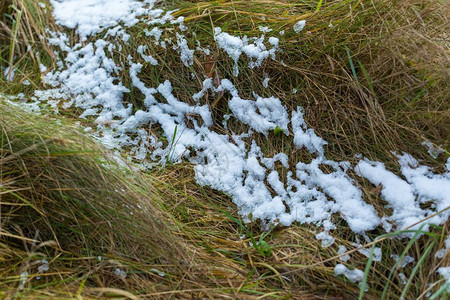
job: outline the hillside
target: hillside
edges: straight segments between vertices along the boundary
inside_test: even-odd
[[[1,192],[1,284],[4,297],[59,298],[75,297],[178,298],[247,298],[394,299],[445,298],[450,288],[448,219],[450,214],[449,79],[448,3],[437,1],[351,1],[222,1],[84,0],[44,1],[12,0],[1,3],[0,58]]]

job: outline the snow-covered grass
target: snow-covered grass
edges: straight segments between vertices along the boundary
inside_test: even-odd
[[[297,3],[279,1],[247,3],[242,1],[170,2],[171,7],[180,8],[170,15],[161,10],[143,11],[144,4],[133,1],[131,14],[112,15],[106,12],[98,15],[107,29],[102,32],[93,19],[69,18],[55,10],[56,21],[81,33],[82,45],[74,35],[66,37],[46,32],[52,38],[42,40],[42,44],[57,49],[56,60],[44,61],[30,57],[35,51],[23,52],[23,59],[12,65],[4,58],[5,67],[15,73],[5,92],[26,92],[40,102],[40,109],[45,107],[73,117],[82,116],[84,125],[97,128],[97,137],[110,147],[119,147],[142,165],[148,165],[147,158],[155,158],[163,163],[180,162],[184,158],[195,164],[195,177],[200,184],[211,186],[230,195],[246,221],[261,219],[266,230],[278,223],[289,225],[295,221],[312,226],[308,238],[317,237],[323,246],[359,246],[362,238],[372,239],[381,232],[371,230],[381,224],[386,231],[408,227],[435,212],[446,208],[448,176],[442,175],[446,157],[448,125],[444,115],[448,111],[446,73],[436,67],[443,54],[435,32],[444,32],[438,5],[432,1],[433,14],[417,5],[412,9],[399,6],[393,11],[390,1],[376,1],[374,6],[365,6],[356,1],[333,1],[317,6],[316,1]],[[428,155],[426,147],[419,146],[426,140],[441,146],[445,153],[436,158]],[[412,44],[424,34],[437,41],[426,45]],[[255,246],[256,238],[250,241],[261,256],[267,255],[266,246]],[[444,224],[448,211],[434,217],[433,222]],[[397,157],[392,151],[409,153],[421,160],[419,165],[409,155]],[[429,25],[436,31],[422,29],[419,24],[433,20]],[[102,1],[68,1],[76,6]],[[137,23],[135,17],[143,14],[152,16]],[[31,64],[41,72],[29,71],[24,62]],[[388,255],[385,248],[379,248],[386,262]],[[30,79],[33,84],[23,87],[22,83]],[[429,189],[429,183],[438,183],[437,188]],[[338,273],[351,274],[339,266]],[[58,10],[65,5],[57,2]],[[116,1],[120,6],[128,1]],[[361,159],[358,154],[372,159]],[[351,260],[348,264],[362,263]],[[261,245],[271,245],[264,240]]]

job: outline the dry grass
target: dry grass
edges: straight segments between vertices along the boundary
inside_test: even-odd
[[[247,1],[222,1],[200,2],[176,13],[186,16],[188,24],[191,19],[195,32],[211,32],[211,27],[220,26],[225,31],[239,35],[249,34],[254,37],[260,24],[274,29],[273,36],[279,30],[287,30],[281,41],[282,52],[280,59],[286,66],[278,62],[267,62],[261,70],[251,71],[242,63],[240,76],[234,80],[242,93],[249,98],[254,90],[264,96],[274,95],[283,100],[285,104],[293,108],[299,105],[305,107],[307,123],[329,142],[329,154],[334,158],[351,160],[357,152],[382,161],[394,161],[391,151],[406,151],[434,166],[442,166],[445,156],[438,161],[432,161],[420,145],[423,140],[428,139],[448,150],[449,104],[448,40],[447,44],[437,41],[450,29],[448,19],[448,4],[435,1],[406,1],[401,2],[380,0],[372,2],[342,1],[326,1],[317,12],[312,2],[280,1],[254,1],[250,6]],[[211,58],[215,63],[212,74],[216,72],[220,78],[231,78],[231,60],[214,51]],[[304,18],[308,19],[305,31],[299,35],[290,30],[293,23]],[[285,150],[288,140],[268,144],[277,147],[265,149],[269,154]],[[265,72],[271,77],[269,90],[262,87]],[[197,66],[204,67],[208,58],[199,57]],[[298,161],[303,155],[292,153],[292,161]],[[353,74],[347,54],[350,54],[355,69]],[[289,93],[294,87],[299,91],[296,95]],[[196,74],[206,74],[201,68]],[[264,144],[263,136],[260,144]]]
[[[114,277],[114,269],[130,261],[149,266],[162,265],[167,273],[179,273],[182,264],[188,261],[187,255],[159,212],[148,199],[154,190],[147,184],[147,194],[140,191],[142,184],[128,168],[121,170],[96,143],[82,136],[76,128],[57,124],[54,120],[45,121],[2,103],[0,124],[1,130],[0,170],[1,174],[1,206],[2,290],[22,293],[22,289],[32,290],[34,286],[56,286],[62,289],[82,280],[96,280],[100,286],[126,286],[129,290],[134,288]],[[39,261],[46,258],[50,261],[50,273],[37,281]],[[167,285],[164,281],[147,271],[148,280]],[[20,283],[19,275],[27,271],[29,275],[27,282]],[[101,261],[96,260],[98,256],[104,257]],[[54,276],[58,276],[61,280],[55,280]]]
[[[196,186],[191,165],[178,165],[144,174],[120,170],[102,149],[69,126],[63,129],[53,121],[32,117],[8,106],[1,105],[2,136],[16,142],[13,151],[4,137],[0,162],[2,178],[15,178],[4,194],[0,194],[2,230],[15,237],[2,237],[0,253],[0,283],[7,296],[56,297],[76,296],[78,289],[84,298],[112,295],[112,288],[145,297],[202,298],[251,298],[263,297],[296,298],[327,298],[349,299],[358,294],[358,286],[334,275],[337,247],[323,248],[314,237],[318,230],[312,226],[295,226],[273,229],[262,239],[268,244],[265,248],[252,247],[248,243],[261,238],[260,224],[241,224],[235,205],[223,194]],[[172,81],[177,98],[189,102],[193,93],[201,89],[203,75],[231,78],[232,61],[212,44],[212,27],[220,26],[227,32],[237,35],[259,36],[258,24],[274,28],[273,34],[286,29],[282,42],[281,62],[266,62],[260,70],[249,70],[245,59],[240,61],[240,74],[234,81],[244,97],[251,97],[253,90],[262,95],[279,97],[289,107],[304,106],[307,123],[329,142],[328,155],[332,159],[352,161],[357,153],[386,162],[389,167],[397,169],[391,151],[406,151],[441,171],[444,159],[449,155],[449,85],[448,59],[449,3],[431,0],[324,1],[318,10],[316,1],[175,1],[165,2],[180,9],[176,14],[185,16],[187,24],[203,45],[211,45],[212,55],[196,55],[193,68],[183,67],[177,53],[157,47],[143,35],[143,28],[136,26],[130,30],[136,43],[147,45],[153,56],[163,63],[161,71],[144,64],[141,79],[149,86],[155,86],[167,79]],[[19,72],[11,84],[0,79],[3,92],[32,94],[34,89],[43,87],[38,69],[40,62],[51,65],[53,53],[39,36],[47,26],[53,26],[51,18],[30,1],[12,0],[17,10],[0,6],[0,12],[10,12],[12,18],[1,18],[0,42],[1,66],[16,66]],[[382,242],[384,260],[372,267],[368,280],[370,288],[367,299],[379,299],[393,263],[389,255],[403,250],[408,242],[393,239]],[[427,291],[429,283],[437,282],[436,267],[450,263],[429,256],[414,279],[407,298],[416,299]],[[293,162],[310,159],[307,153],[290,148],[292,137],[270,135],[268,142],[263,135],[257,138],[265,153],[286,152]],[[408,253],[418,259],[434,241],[433,252],[442,247],[449,228],[447,224],[434,230],[435,236],[421,238]],[[337,216],[338,229],[333,232],[337,242],[351,250],[355,237]],[[210,95],[202,101],[218,104],[213,109],[217,131],[226,132],[221,126],[221,117],[226,110],[225,100]],[[443,147],[447,153],[436,160],[431,159],[420,144],[425,138]],[[365,196],[380,212],[384,210],[378,190],[360,180]],[[398,273],[411,274],[410,267],[396,271],[390,283],[390,299],[397,299],[403,288]],[[37,281],[34,276],[42,253],[51,263],[50,273]],[[124,44],[122,52],[114,56],[123,61],[130,54],[137,58],[136,45]],[[294,34],[290,29],[295,22],[305,18],[308,26],[301,35]],[[142,95],[134,89],[125,99],[139,108],[142,104]],[[351,266],[364,269],[366,257],[356,252],[352,257]],[[31,274],[24,289],[19,289],[19,275],[25,269]],[[129,272],[125,281],[112,273],[117,265]],[[265,72],[271,77],[268,90],[261,87]],[[41,56],[33,58],[33,52],[25,52],[28,45],[40,50]],[[247,129],[240,125],[229,123],[236,133]],[[169,276],[159,277],[151,268],[164,271]],[[127,86],[131,81],[125,71],[121,79]],[[60,226],[62,216],[69,219],[70,226]],[[76,109],[61,112],[72,117],[77,114]],[[98,254],[109,258],[101,262],[95,261]],[[105,159],[112,169],[105,169],[100,159]],[[21,84],[26,79],[33,83],[26,88]],[[200,79],[189,80],[191,71]],[[133,209],[138,202],[145,210]],[[192,49],[195,40],[188,35]],[[373,239],[382,231],[370,233]],[[26,205],[15,194],[32,204]],[[295,95],[290,92],[294,87],[299,91]]]
[[[0,203],[0,285],[3,298],[28,297],[72,297],[79,295],[88,298],[101,295],[139,295],[149,297],[176,295],[177,298],[198,297],[216,298],[231,295],[252,299],[268,293],[285,297],[307,295],[308,292],[284,290],[278,279],[263,279],[268,273],[272,274],[270,266],[263,263],[265,259],[248,246],[248,239],[240,240],[234,223],[226,216],[231,205],[229,201],[220,204],[225,198],[217,194],[210,197],[192,181],[177,181],[175,187],[171,181],[178,177],[170,171],[148,175],[135,173],[126,166],[119,166],[105,150],[64,121],[34,116],[1,101],[0,128],[1,132],[0,163],[1,182]],[[41,274],[39,268],[45,258],[49,263],[49,270]],[[114,272],[119,269],[128,273],[124,279]],[[228,214],[236,217],[235,211]]]
[[[239,218],[235,207],[227,197],[211,190],[198,187],[193,178],[192,170],[188,165],[174,166],[139,175],[127,167],[121,167],[110,159],[111,155],[64,121],[34,116],[6,104],[1,104],[1,142],[0,169],[2,174],[1,211],[1,239],[0,284],[4,297],[62,298],[80,295],[87,298],[117,295],[138,295],[144,298],[166,297],[185,298],[231,298],[255,299],[259,297],[322,299],[332,296],[342,299],[358,294],[358,286],[334,276],[334,266],[337,262],[337,247],[322,248],[319,241],[313,238],[317,229],[309,226],[295,226],[272,229],[268,235],[261,233],[257,224],[244,225]],[[434,268],[446,262],[429,257],[426,264],[434,269],[422,269],[410,298],[428,288],[425,283],[438,281]],[[369,283],[371,287],[383,287],[386,275],[392,264],[388,257],[381,263],[377,263],[370,274]],[[433,240],[439,241],[434,250],[441,248],[448,231],[446,226],[437,231],[439,238],[422,238],[409,254],[418,257]],[[385,256],[401,252],[406,243],[396,240],[385,240],[382,245]],[[336,242],[352,248],[353,235],[343,225],[335,234]],[[363,270],[366,259],[360,253],[352,253],[352,265]],[[402,290],[397,273],[392,282],[392,296]],[[41,275],[38,270],[43,258],[49,261],[50,270]],[[254,240],[267,242],[267,248],[257,249],[249,244]],[[380,296],[377,288],[367,294],[367,299],[376,299]],[[114,273],[116,267],[128,273],[124,280]],[[20,274],[26,271],[29,275],[25,283],[21,285]],[[163,278],[154,269],[166,273]],[[402,270],[406,275],[411,269],[407,268]]]

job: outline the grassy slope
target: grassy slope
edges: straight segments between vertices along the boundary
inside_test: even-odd
[[[399,2],[378,0],[373,2],[341,1],[325,1],[318,10],[316,1],[253,1],[214,1],[202,2],[172,1],[171,5],[182,8],[176,13],[186,17],[186,23],[198,33],[198,38],[204,45],[212,40],[211,27],[220,26],[229,33],[253,35],[258,25],[267,25],[277,31],[287,29],[281,45],[284,52],[281,56],[287,67],[281,66],[279,62],[267,62],[260,71],[252,72],[241,59],[241,73],[235,81],[243,96],[250,96],[253,90],[259,90],[263,96],[278,95],[290,108],[301,104],[305,109],[308,124],[330,143],[328,150],[330,158],[351,160],[357,152],[394,166],[391,151],[406,151],[440,169],[445,157],[433,161],[420,144],[425,138],[443,145],[448,157],[448,85],[448,42],[441,35],[449,29],[445,15],[449,5],[435,1],[403,1]],[[244,227],[239,221],[235,207],[226,196],[194,185],[191,167],[182,165],[155,171],[150,178],[143,174],[139,180],[151,182],[151,186],[139,184],[141,194],[152,190],[152,206],[157,205],[176,230],[172,229],[192,261],[169,273],[175,274],[168,282],[149,290],[147,280],[154,280],[147,270],[127,280],[128,286],[111,275],[111,265],[107,277],[78,276],[67,286],[54,276],[48,279],[64,291],[74,292],[87,277],[86,290],[95,286],[124,288],[135,293],[149,293],[173,290],[198,289],[209,295],[240,293],[254,295],[274,292],[273,296],[300,296],[304,293],[339,295],[357,293],[357,286],[333,276],[334,261],[322,263],[336,255],[336,247],[323,249],[313,237],[316,229],[308,226],[293,226],[289,228],[277,228],[264,238],[271,250],[249,248],[248,243],[254,235],[259,239],[259,225],[255,224]],[[21,72],[10,85],[2,82],[3,92],[28,94],[41,85],[38,66],[41,61],[51,64],[51,51],[46,51],[45,43],[39,42],[34,33],[51,23],[51,19],[29,1],[13,1],[22,15],[19,23],[17,11],[8,9],[18,25],[5,21],[13,31],[1,31],[5,46],[0,49],[3,67],[11,61],[11,51],[17,55],[23,54],[28,43],[42,48],[40,57],[25,55],[13,62]],[[165,79],[170,79],[179,98],[186,99],[201,87],[201,82],[186,80],[192,72],[227,78],[231,78],[232,62],[214,47],[211,57],[198,55],[192,69],[182,67],[177,53],[157,48],[142,36],[142,28],[134,27],[133,33],[136,43],[147,44],[160,61],[167,62],[162,71],[157,73],[148,66],[142,71],[148,76],[142,80],[153,87]],[[390,240],[383,242],[384,261],[374,265],[369,277],[370,294],[377,299],[392,265],[388,254],[401,252],[407,242]],[[434,270],[439,262],[430,256],[415,278],[408,294],[414,299],[427,289],[427,284],[437,280]],[[270,153],[286,151],[292,161],[307,160],[307,154],[287,148],[291,137],[272,136],[264,151]],[[408,254],[418,258],[435,238],[423,237]],[[339,244],[349,245],[354,238],[344,225],[334,232]],[[367,200],[377,206],[380,191],[361,181]],[[304,34],[296,35],[288,30],[295,22],[304,18],[308,20]],[[391,283],[391,296],[396,299],[403,288],[397,273]],[[9,276],[15,276],[12,283],[8,280],[2,281],[17,292],[18,268],[7,268]],[[119,255],[128,254],[128,248],[136,245],[118,237]],[[217,103],[214,109],[218,118],[225,110],[222,99],[206,99],[210,103]],[[364,269],[365,259],[357,253],[351,261],[352,266]],[[139,271],[148,262],[150,255],[130,262]],[[438,233],[436,249],[441,246],[448,229],[445,225]],[[134,90],[127,99],[140,107],[140,94]],[[264,90],[261,84],[266,71],[271,78],[269,89]],[[123,45],[126,53],[136,54],[134,45]],[[34,84],[25,88],[20,83],[27,78]],[[30,251],[22,250],[24,254],[14,262],[24,261]],[[37,291],[29,286],[28,292],[39,293],[45,286]],[[137,231],[144,235],[153,233],[142,229]],[[299,93],[295,95],[288,92],[297,87]],[[11,121],[2,114],[5,125]],[[410,267],[402,270],[408,277]],[[40,124],[43,120],[33,119],[34,124]],[[180,270],[189,270],[185,278]],[[232,124],[235,131],[244,130]],[[130,82],[124,73],[123,82]],[[349,53],[354,66],[351,70]],[[30,286],[40,286],[32,281]],[[266,139],[261,135],[260,144]],[[118,235],[127,231],[117,230]],[[62,273],[66,268],[56,269]],[[194,292],[197,297],[203,292]]]

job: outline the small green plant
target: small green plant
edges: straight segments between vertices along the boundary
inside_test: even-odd
[[[283,134],[284,130],[278,126],[276,126],[274,130],[274,134],[275,136],[279,136]]]
[[[228,213],[224,212],[228,219],[239,225],[240,228],[245,232],[245,236],[250,239],[251,246],[263,257],[267,257],[271,256],[272,252],[270,245],[265,241],[265,238],[271,233],[272,229],[266,232],[262,233],[257,241],[254,236],[252,232],[250,232],[246,226],[238,219],[232,216]]]
[[[176,142],[175,142],[177,131],[177,126],[176,124],[174,131],[173,137],[172,139],[170,148],[166,158],[166,165],[172,158],[172,156],[174,151],[174,147]]]

